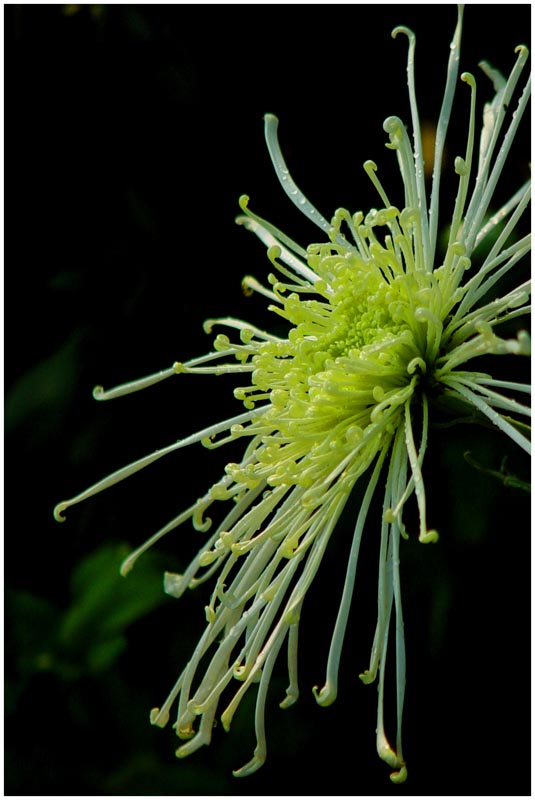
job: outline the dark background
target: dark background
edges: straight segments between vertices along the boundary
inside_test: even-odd
[[[6,438],[6,655],[5,792],[14,795],[181,795],[185,794],[310,795],[517,795],[530,793],[530,737],[529,496],[467,465],[462,454],[470,449],[479,462],[497,470],[506,454],[511,472],[526,479],[529,463],[499,433],[463,426],[434,432],[425,465],[430,524],[442,533],[437,546],[421,547],[414,538],[403,545],[404,610],[408,649],[408,681],[404,725],[409,781],[395,788],[375,753],[376,686],[363,687],[357,676],[367,664],[375,623],[378,508],[370,516],[341,672],[340,695],[334,707],[320,709],[309,689],[322,683],[355,513],[349,509],[303,609],[299,702],[286,712],[277,709],[287,684],[283,652],[274,676],[267,715],[268,761],[260,773],[240,781],[229,774],[252,755],[253,689],[227,736],[216,728],[213,745],[182,762],[176,761],[174,732],[150,728],[148,710],[163,702],[203,628],[206,593],[200,589],[175,602],[161,592],[161,571],[182,569],[202,537],[187,525],[169,536],[126,580],[116,575],[120,558],[203,492],[233,453],[184,450],[70,512],[62,527],[52,519],[52,507],[114,469],[237,410],[229,381],[184,376],[113,403],[96,404],[90,394],[94,384],[115,385],[209,350],[201,324],[206,317],[233,315],[264,322],[262,298],[243,298],[239,284],[244,273],[263,277],[269,268],[261,243],[234,224],[240,193],[251,194],[251,207],[305,245],[318,235],[283,196],[264,146],[262,116],[267,110],[279,115],[281,145],[296,181],[327,218],[338,206],[366,210],[378,202],[360,165],[374,158],[392,197],[397,193],[395,156],[384,148],[383,118],[395,113],[409,123],[405,85],[406,39],[390,40],[392,27],[406,23],[417,33],[416,69],[421,117],[437,118],[456,15],[454,5],[375,6],[5,6],[6,213],[5,330]],[[476,67],[483,57],[508,75],[517,43],[530,43],[530,5],[473,5],[466,8],[462,68],[477,74],[480,106],[492,88]],[[460,85],[446,167],[464,150],[469,91]],[[526,147],[506,171],[512,192],[526,178],[529,155]],[[529,142],[527,119],[521,141]]]

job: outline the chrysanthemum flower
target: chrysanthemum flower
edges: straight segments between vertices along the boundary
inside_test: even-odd
[[[403,27],[393,32],[408,36],[408,80],[413,142],[400,118],[390,116],[383,125],[402,174],[403,192],[394,206],[380,181],[375,162],[363,164],[380,197],[380,205],[366,214],[338,209],[329,223],[294,184],[278,146],[276,117],[265,116],[265,141],[284,192],[320,230],[317,242],[305,248],[249,210],[248,197],[241,197],[239,222],[264,242],[273,268],[267,286],[247,276],[243,287],[268,299],[269,307],[288,326],[284,337],[231,317],[205,321],[206,332],[220,325],[232,333],[216,335],[213,352],[107,392],[98,386],[94,396],[101,401],[127,394],[174,375],[237,374],[241,385],[233,391],[244,410],[123,468],[56,508],[56,517],[62,520],[65,509],[105,489],[169,453],[199,442],[212,449],[243,439],[243,455],[240,463],[228,463],[219,482],[128,557],[121,568],[125,575],[145,550],[174,528],[190,519],[197,530],[208,531],[212,524],[205,514],[213,504],[227,503],[227,514],[182,574],[165,573],[165,591],[174,597],[213,578],[204,631],[164,704],[151,712],[151,723],[164,727],[177,703],[176,732],[185,741],[176,754],[185,757],[210,742],[216,714],[227,731],[244,694],[255,684],[257,745],[251,760],[233,774],[244,777],[266,761],[265,704],[273,668],[283,646],[287,648],[289,685],[281,706],[288,707],[298,698],[298,630],[305,599],[342,512],[358,480],[365,484],[345,574],[339,576],[341,595],[323,686],[313,688],[317,702],[325,707],[336,699],[339,667],[363,532],[379,537],[377,622],[369,666],[360,675],[365,684],[378,680],[377,749],[398,783],[407,776],[401,733],[405,683],[405,657],[400,570],[402,539],[410,534],[403,521],[404,506],[414,496],[419,514],[418,540],[424,544],[437,541],[438,533],[427,526],[423,465],[428,440],[430,408],[437,399],[477,413],[527,452],[530,445],[522,419],[530,413],[521,398],[530,388],[477,371],[477,356],[527,355],[530,341],[522,329],[514,339],[499,337],[500,325],[528,312],[528,282],[500,292],[501,281],[529,251],[530,237],[518,234],[518,221],[529,203],[530,183],[524,184],[498,211],[492,207],[495,192],[529,97],[529,81],[523,91],[516,90],[528,53],[522,45],[508,80],[484,62],[481,67],[494,88],[494,98],[485,105],[477,150],[476,81],[471,73],[461,74],[470,108],[465,154],[454,159],[459,188],[454,202],[439,205],[441,168],[459,67],[462,20],[461,7],[450,53],[445,91],[436,131],[432,184],[427,197],[414,75],[415,34]],[[389,741],[382,718],[387,647],[394,636],[397,697],[397,733]],[[367,523],[368,508],[379,485],[383,493],[382,518]],[[450,230],[444,248],[437,245],[438,228]],[[506,125],[507,109],[515,96],[516,109]]]

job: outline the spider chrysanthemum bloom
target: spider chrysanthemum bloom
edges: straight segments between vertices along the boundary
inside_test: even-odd
[[[176,703],[176,733],[185,741],[176,752],[181,758],[210,742],[216,714],[227,730],[244,694],[257,683],[255,724],[257,743],[252,759],[234,774],[241,776],[254,772],[266,760],[265,703],[273,668],[283,645],[287,648],[289,686],[282,707],[290,706],[298,697],[297,662],[299,621],[305,598],[352,490],[359,480],[366,482],[345,574],[340,576],[341,599],[328,656],[325,684],[313,690],[320,706],[332,703],[337,695],[338,670],[354,585],[360,544],[370,504],[379,485],[383,493],[382,518],[367,525],[379,538],[377,622],[369,666],[360,675],[365,684],[378,680],[377,751],[392,769],[391,779],[399,783],[407,777],[401,734],[405,684],[405,654],[399,565],[401,540],[408,535],[403,519],[404,506],[414,495],[419,517],[418,537],[422,543],[435,542],[439,534],[427,527],[423,464],[428,439],[430,404],[437,400],[476,412],[528,452],[529,443],[523,418],[530,414],[521,397],[530,388],[477,371],[476,357],[487,355],[523,355],[529,352],[529,337],[522,329],[514,339],[501,338],[498,326],[528,313],[529,284],[500,291],[501,281],[529,251],[530,237],[518,234],[518,223],[530,200],[529,181],[496,211],[491,205],[529,96],[529,81],[522,91],[517,85],[528,55],[526,47],[518,47],[516,64],[507,80],[487,64],[480,65],[494,87],[494,98],[485,105],[482,127],[476,131],[476,81],[472,74],[462,74],[470,107],[465,154],[454,159],[459,188],[454,202],[439,201],[441,166],[459,68],[462,13],[460,9],[449,60],[445,92],[436,132],[432,186],[427,195],[414,76],[414,34],[404,27],[395,29],[409,40],[408,80],[413,142],[400,118],[389,117],[383,125],[398,161],[405,194],[392,204],[370,160],[364,166],[380,197],[380,207],[365,214],[338,209],[328,223],[294,184],[278,146],[276,117],[265,116],[266,142],[278,177],[288,196],[321,231],[317,242],[304,248],[248,209],[248,198],[242,197],[240,223],[257,235],[267,247],[273,270],[266,287],[251,277],[244,278],[244,289],[267,297],[272,311],[287,324],[287,336],[276,335],[232,317],[206,321],[206,330],[225,325],[233,335],[218,334],[211,353],[110,391],[95,389],[97,399],[111,399],[175,375],[236,373],[241,379],[234,396],[246,407],[238,414],[125,467],[55,509],[59,520],[66,508],[110,486],[168,453],[200,441],[212,449],[242,438],[245,448],[240,463],[228,463],[220,480],[130,556],[122,566],[125,575],[148,546],[188,519],[197,530],[208,531],[212,523],[204,515],[213,504],[226,503],[227,513],[183,574],[165,574],[165,590],[173,597],[214,577],[204,632],[165,703],[151,712],[151,722],[164,727]],[[391,634],[395,641],[398,731],[390,742],[386,736],[383,713],[386,655]],[[445,248],[437,247],[439,226],[449,231]],[[512,101],[516,107],[508,123],[507,109]]]

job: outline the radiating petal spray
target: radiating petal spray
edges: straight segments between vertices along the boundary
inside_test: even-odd
[[[399,117],[389,117],[384,124],[389,148],[396,154],[404,190],[393,205],[381,184],[376,163],[363,164],[382,205],[366,214],[338,209],[329,223],[300,191],[289,173],[278,143],[276,116],[265,115],[266,142],[277,176],[289,199],[320,229],[316,242],[305,248],[249,209],[249,197],[239,199],[243,215],[236,220],[265,244],[273,269],[265,285],[247,275],[243,289],[267,299],[271,311],[286,322],[285,338],[233,317],[207,320],[205,330],[221,327],[212,352],[112,390],[94,389],[97,400],[112,399],[176,375],[237,373],[240,383],[233,393],[245,410],[131,464],[55,508],[58,521],[66,509],[125,478],[171,452],[201,442],[210,449],[243,439],[243,454],[203,496],[132,553],[121,567],[125,575],[143,552],[165,534],[188,520],[201,532],[211,528],[205,513],[213,503],[226,503],[227,514],[182,574],[165,573],[164,590],[174,597],[213,578],[203,634],[163,705],[151,711],[151,723],[164,727],[176,705],[176,732],[183,741],[176,754],[183,758],[210,741],[216,714],[227,731],[244,694],[255,684],[257,744],[251,760],[233,774],[244,777],[266,761],[265,704],[272,672],[282,647],[286,646],[289,682],[281,707],[289,707],[298,697],[297,655],[299,622],[306,596],[356,482],[366,482],[344,577],[340,575],[341,599],[328,655],[324,686],[313,688],[317,703],[328,706],[337,696],[339,666],[354,586],[361,538],[365,533],[379,537],[377,621],[369,663],[360,676],[365,684],[378,680],[377,752],[390,767],[393,782],[404,782],[407,772],[402,746],[405,664],[400,568],[404,538],[409,535],[402,518],[405,505],[413,496],[419,513],[419,542],[436,542],[439,534],[428,527],[423,467],[429,432],[430,403],[438,397],[458,401],[479,414],[529,453],[525,419],[530,413],[522,398],[530,387],[472,370],[472,360],[483,355],[528,355],[530,338],[520,327],[515,339],[500,338],[498,326],[528,313],[530,285],[526,281],[501,293],[500,281],[530,251],[530,236],[518,234],[518,223],[530,200],[529,180],[498,210],[489,212],[531,90],[518,84],[529,53],[521,45],[508,80],[484,62],[484,92],[492,81],[495,96],[485,105],[477,150],[476,79],[469,72],[461,75],[470,109],[465,154],[454,159],[459,188],[454,202],[440,194],[441,165],[458,77],[463,9],[459,8],[436,137],[431,191],[427,198],[414,70],[415,35],[403,26],[393,32],[408,37],[408,83],[413,141]],[[393,637],[397,694],[397,729],[394,740],[387,738],[383,714],[386,656]],[[384,487],[382,519],[366,521],[377,486]],[[473,254],[494,238],[476,270]],[[450,229],[446,249],[438,248],[438,230]],[[227,686],[235,691],[225,708],[219,706]],[[514,110],[508,125],[505,112],[512,102]]]

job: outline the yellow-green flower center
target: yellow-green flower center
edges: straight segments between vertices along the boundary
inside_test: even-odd
[[[393,251],[388,251],[374,239],[374,257],[364,259],[358,252],[333,243],[310,246],[308,250],[308,264],[320,278],[313,286],[289,286],[270,276],[274,292],[281,304],[271,308],[292,325],[286,339],[260,342],[252,359],[252,386],[238,388],[235,395],[251,409],[256,402],[269,399],[270,406],[263,416],[263,446],[257,452],[258,463],[249,470],[230,464],[227,470],[234,480],[251,487],[264,478],[270,486],[287,485],[316,486],[311,503],[319,499],[318,484],[332,485],[333,452],[337,453],[336,463],[340,464],[358,448],[361,454],[335,483],[343,491],[349,490],[357,478],[396,429],[406,401],[412,396],[418,379],[417,371],[425,371],[428,319],[418,320],[417,307],[425,305],[428,276],[408,274]]]

